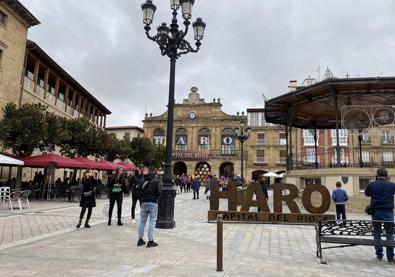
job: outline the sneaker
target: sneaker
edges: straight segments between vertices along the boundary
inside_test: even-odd
[[[147,248],[159,246],[157,245],[159,244],[153,241],[149,241],[147,244]]]
[[[137,246],[141,246],[146,244],[146,242],[141,238],[140,238],[137,243]]]
[[[132,224],[136,224],[136,220],[134,219],[132,219]]]

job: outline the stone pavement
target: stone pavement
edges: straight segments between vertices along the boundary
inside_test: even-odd
[[[321,265],[315,257],[315,232],[313,226],[254,224],[224,224],[224,272],[216,273],[216,224],[207,224],[208,201],[204,199],[192,200],[192,193],[187,193],[177,196],[175,214],[176,228],[171,230],[156,230],[155,239],[159,244],[157,248],[136,247],[138,224],[131,224],[130,215],[131,198],[125,198],[123,208],[124,226],[107,226],[106,212],[108,208],[107,200],[98,201],[93,214],[92,228],[75,230],[79,209],[76,204],[46,202],[38,208],[33,204],[32,210],[24,210],[15,214],[0,209],[0,230],[2,238],[0,245],[0,276],[304,276],[395,276],[395,266],[384,262],[379,262],[374,259],[374,251],[373,247],[361,246],[324,250],[324,255],[329,264]],[[360,215],[349,215],[350,219],[364,217]]]

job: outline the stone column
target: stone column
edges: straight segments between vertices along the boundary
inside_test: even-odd
[[[46,97],[46,95],[48,91],[48,86],[49,72],[50,74],[49,68],[46,68],[45,72],[44,81],[44,100]]]
[[[65,112],[67,112],[67,108],[69,105],[69,100],[68,102],[69,94],[70,86],[68,85],[66,86],[65,95]]]
[[[60,81],[59,77],[56,77],[55,90],[55,101],[54,105],[56,106],[59,95],[59,87]]]
[[[34,93],[36,93],[36,89],[38,81],[38,75],[39,71],[40,63],[38,59],[35,60],[34,73],[33,82],[34,90],[33,88]]]
[[[76,92],[77,91],[73,90],[72,103],[72,114],[74,117],[75,104],[76,96]]]

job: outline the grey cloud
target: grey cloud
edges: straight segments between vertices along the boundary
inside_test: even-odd
[[[363,76],[394,75],[394,37],[395,21],[393,17],[395,2],[390,0],[369,1],[337,0],[331,1],[297,0],[197,0],[194,9],[194,18],[199,15],[207,22],[207,28],[201,51],[181,57],[177,62],[176,85],[176,101],[181,102],[192,86],[197,86],[202,97],[209,101],[213,98],[220,98],[225,112],[232,114],[250,107],[263,107],[263,93],[270,98],[286,92],[289,79],[296,79],[300,81],[307,76],[318,77],[317,66],[321,66],[322,74],[328,65],[337,77],[345,77],[347,71],[352,77]],[[142,1],[130,0],[71,0],[65,1],[21,0],[43,24],[29,30],[29,36],[113,112],[107,121],[109,125],[124,125],[129,124],[142,125],[145,109],[154,114],[160,114],[165,111],[168,98],[169,60],[161,56],[158,47],[145,37],[140,6]],[[153,29],[163,21],[169,22],[171,18],[167,0],[154,0],[158,8],[154,20]]]

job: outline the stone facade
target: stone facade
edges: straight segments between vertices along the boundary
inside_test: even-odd
[[[2,116],[3,112],[2,108],[8,103],[14,103],[18,105],[20,100],[21,88],[21,79],[24,62],[28,28],[39,23],[31,14],[27,14],[22,5],[17,1],[2,1],[0,4],[0,12],[4,21],[0,25],[0,109],[0,117]]]
[[[117,139],[121,140],[125,139],[126,140],[131,140],[136,137],[139,137],[144,135],[144,131],[142,128],[135,126],[114,126],[110,127],[107,127],[105,128],[107,132],[112,133],[114,133],[116,135]]]
[[[106,116],[112,113],[100,102],[94,97],[82,86],[50,57],[35,43],[29,40],[26,47],[26,60],[23,78],[23,86],[21,100],[21,105],[28,103],[40,103],[48,107],[48,111],[52,112],[57,115],[71,119],[72,118],[87,117],[95,124],[101,127],[105,127],[106,123]]]
[[[237,113],[237,115],[228,115],[221,110],[222,105],[219,99],[213,99],[211,103],[206,103],[204,99],[200,98],[197,87],[192,87],[187,99],[184,99],[183,103],[176,103],[174,110],[174,124],[173,135],[174,139],[173,148],[173,173],[177,175],[184,173],[190,175],[198,175],[203,178],[209,174],[219,176],[224,175],[239,174],[241,163],[240,145],[235,139],[231,131],[243,121],[247,119],[244,113]],[[167,111],[161,115],[156,116],[146,114],[144,121],[143,119],[145,136],[149,138],[156,144],[165,144],[167,120]],[[247,158],[247,151],[246,150],[243,157]]]

